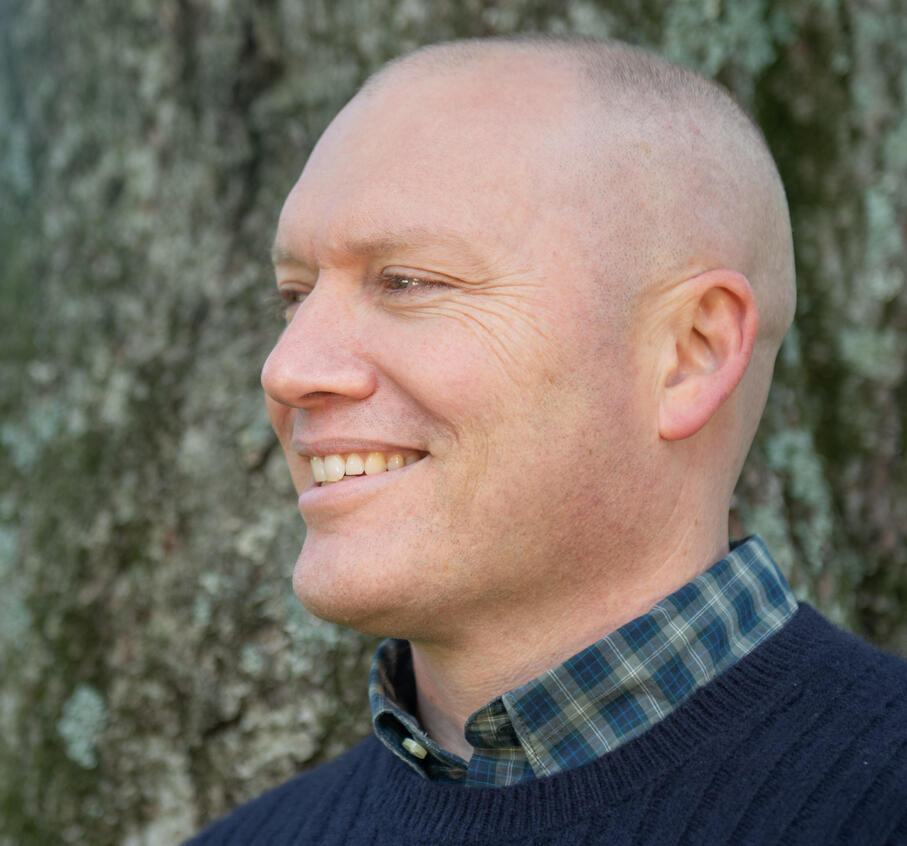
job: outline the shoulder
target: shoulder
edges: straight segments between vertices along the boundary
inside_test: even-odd
[[[785,626],[701,690],[675,712],[636,741],[645,749],[648,737],[669,741],[685,751],[661,793],[683,795],[689,790],[709,800],[700,803],[688,819],[689,842],[726,843],[878,844],[900,842],[907,831],[907,661],[874,647],[828,622],[809,606],[802,606]]]
[[[781,671],[780,677],[786,680],[788,692],[806,706],[822,712],[848,715],[852,733],[865,726],[879,730],[887,728],[907,738],[907,660],[873,646],[860,638],[835,626],[808,605],[801,605],[793,619],[780,631],[758,648],[753,658],[755,664],[773,662]]]
[[[804,670],[817,672],[817,680],[823,679],[829,684],[846,684],[860,678],[861,686],[879,690],[887,688],[903,693],[907,687],[907,659],[875,647],[858,637],[837,627],[828,621],[810,606],[803,604],[792,621],[778,636],[788,641],[788,645],[797,655]]]
[[[325,818],[325,809],[342,811],[347,804],[352,815],[368,780],[373,774],[376,761],[381,757],[383,750],[372,735],[354,747],[334,760],[304,772],[236,809],[227,816],[213,823],[189,841],[186,846],[209,846],[225,844],[244,844],[254,839],[274,845],[295,842],[299,834]]]
[[[786,639],[796,658],[788,705],[773,712],[780,725],[774,738],[784,740],[775,746],[780,764],[772,779],[786,791],[788,801],[797,795],[802,803],[797,821],[804,832],[835,821],[835,836],[823,842],[862,843],[886,843],[898,826],[907,827],[907,660],[875,647],[829,623],[809,606],[801,606],[795,618],[776,637]]]

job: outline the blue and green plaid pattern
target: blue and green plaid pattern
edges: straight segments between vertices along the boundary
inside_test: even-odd
[[[408,642],[388,639],[379,648],[372,666],[369,691],[374,733],[395,754],[430,779],[480,786],[505,786],[536,777],[557,773],[592,761],[646,731],[676,709],[687,698],[780,629],[794,614],[798,604],[760,538],[754,536],[732,546],[730,553],[711,568],[637,618],[537,678],[500,696],[469,717],[464,734],[475,751],[468,763],[433,743],[415,717],[415,690]],[[421,760],[404,748],[403,741],[409,737],[428,751]]]

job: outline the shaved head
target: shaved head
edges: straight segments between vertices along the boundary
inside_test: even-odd
[[[288,324],[262,372],[271,417],[298,488],[308,534],[293,577],[300,599],[317,614],[361,629],[465,649],[477,632],[520,631],[539,640],[526,651],[542,653],[553,638],[537,622],[571,619],[569,651],[643,611],[726,552],[729,499],[767,396],[773,363],[794,306],[791,236],[782,185],[760,132],[724,90],[697,75],[628,45],[556,39],[489,40],[433,45],[392,63],[371,78],[324,131],[283,208],[273,251]],[[416,460],[387,490],[356,501],[356,482],[313,490],[311,457],[374,452]]]
[[[562,167],[569,185],[570,203],[582,226],[590,255],[608,262],[601,275],[613,278],[617,260],[624,288],[605,287],[608,298],[622,297],[628,319],[637,305],[703,271],[720,267],[736,269],[750,281],[759,309],[759,333],[750,368],[737,396],[745,423],[736,466],[742,464],[766,400],[777,350],[793,318],[796,298],[793,246],[784,187],[761,130],[721,85],[648,51],[623,43],[574,38],[522,37],[467,40],[429,46],[389,63],[366,82],[361,93],[366,97],[396,84],[429,76],[469,78],[479,74],[491,88],[502,67],[525,66],[527,89],[543,78],[568,73],[581,106],[573,111],[571,125],[553,122],[550,129],[561,145],[549,167]],[[616,240],[612,211],[619,194],[627,213]],[[534,107],[528,89],[526,106]]]

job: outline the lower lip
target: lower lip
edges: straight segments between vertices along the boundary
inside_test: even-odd
[[[323,485],[315,484],[303,491],[298,497],[298,508],[304,519],[309,515],[324,511],[338,512],[347,511],[357,507],[365,500],[391,485],[401,480],[425,462],[425,457],[418,461],[401,468],[372,475],[363,475],[347,477],[340,481]]]

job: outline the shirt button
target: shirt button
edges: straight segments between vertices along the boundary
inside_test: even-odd
[[[402,746],[411,754],[420,760],[425,758],[427,754],[426,748],[412,738],[404,738],[402,741]]]

